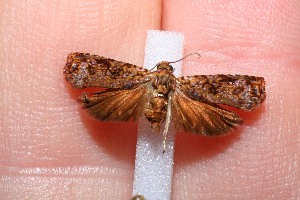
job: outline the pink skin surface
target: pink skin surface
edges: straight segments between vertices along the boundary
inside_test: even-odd
[[[76,51],[93,53],[142,66],[146,32],[149,28],[183,32],[185,36],[185,53],[197,52],[201,54],[201,58],[189,57],[184,62],[184,75],[228,73],[233,74],[246,74],[266,77],[267,100],[264,104],[253,112],[236,111],[243,117],[245,123],[229,135],[221,138],[210,138],[182,133],[177,134],[172,199],[296,199],[300,197],[300,91],[300,1],[188,1],[143,1],[139,0],[97,1],[93,0],[51,1],[2,1],[0,9],[0,90],[1,94],[0,107],[0,199],[130,199],[133,179],[137,123],[102,123],[91,118],[76,101],[77,96],[82,92],[72,88],[65,82],[62,71],[68,53]]]

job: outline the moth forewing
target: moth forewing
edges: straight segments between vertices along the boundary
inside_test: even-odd
[[[176,80],[179,82],[178,86],[183,93],[190,98],[197,101],[203,102],[220,104],[232,106],[241,109],[249,111],[258,106],[264,101],[266,97],[265,88],[265,82],[263,77],[250,76],[246,75],[228,75],[219,74],[215,75],[198,75],[192,76],[180,77]]]
[[[74,53],[70,53],[67,58],[67,62],[64,68],[64,74],[66,79],[72,86],[76,88],[99,87],[108,88],[127,89],[132,88],[142,83],[149,81],[152,77],[147,76],[151,74],[151,72],[145,68],[139,67],[135,65],[96,55],[92,55],[88,53],[82,53],[76,52]]]

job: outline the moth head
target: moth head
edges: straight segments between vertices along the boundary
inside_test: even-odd
[[[163,61],[157,64],[157,70],[161,71],[164,70],[173,72],[174,70],[174,68],[168,63],[170,62],[164,61]]]

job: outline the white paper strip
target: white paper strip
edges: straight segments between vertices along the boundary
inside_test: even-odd
[[[173,168],[173,157],[174,151],[175,133],[171,123],[170,131],[167,136],[166,145],[166,153],[162,153],[163,149],[162,145],[163,139],[162,133],[164,128],[164,123],[161,127],[161,132],[157,133],[151,129],[148,121],[142,116],[139,123],[139,127],[137,144],[136,153],[135,170],[133,188],[133,196],[139,194],[145,197],[146,200],[169,200],[171,197],[171,192]],[[182,58],[183,54],[184,39],[183,34],[175,32],[168,32],[151,30],[147,32],[147,38],[145,50],[144,66],[148,69],[153,68],[158,62],[165,61],[174,61]],[[171,63],[175,70],[174,72],[175,76],[179,76],[181,72],[181,66],[182,62]]]

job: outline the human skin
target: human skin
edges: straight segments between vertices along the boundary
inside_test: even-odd
[[[1,199],[130,199],[133,179],[137,123],[102,123],[91,118],[79,105],[75,99],[82,92],[72,88],[64,79],[62,71],[68,53],[76,51],[93,53],[142,66],[146,33],[147,29],[158,29],[183,32],[185,36],[185,53],[197,52],[201,54],[201,59],[187,58],[184,62],[183,75],[201,74],[246,74],[265,77],[267,98],[264,104],[252,112],[245,112],[234,109],[244,120],[244,124],[229,135],[221,138],[207,138],[200,136],[182,133],[177,134],[176,143],[172,199],[296,199],[300,197],[300,134],[300,91],[300,6],[299,1],[188,1],[163,1],[154,0],[150,1],[130,0],[114,1],[76,0],[68,1],[15,1],[2,1],[0,8],[0,92],[1,96],[0,105],[0,193]]]

